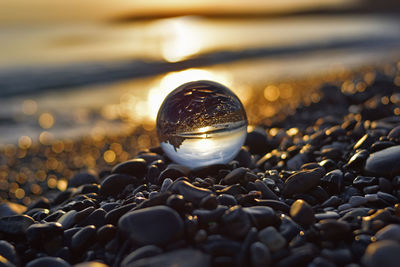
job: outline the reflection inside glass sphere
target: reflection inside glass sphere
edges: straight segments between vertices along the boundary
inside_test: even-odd
[[[232,160],[236,155],[245,141],[247,130],[247,119],[245,111],[242,104],[235,94],[223,85],[210,81],[196,81],[183,84],[168,95],[161,106],[157,118],[157,132],[162,148],[169,158],[174,161],[192,168],[207,165],[219,163],[226,163]]]

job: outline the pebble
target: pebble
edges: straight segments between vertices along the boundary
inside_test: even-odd
[[[386,240],[393,240],[399,242],[400,242],[400,225],[396,224],[390,224],[381,229],[375,234],[375,238],[377,241]]]
[[[148,257],[140,259],[136,261],[131,262],[127,265],[122,265],[124,266],[147,267],[151,266],[152,267],[171,267],[182,266],[182,267],[186,266],[197,267],[206,267],[211,266],[211,259],[209,255],[205,254],[199,250],[191,249],[179,249],[181,250],[176,250],[158,255],[152,257]]]
[[[69,211],[60,217],[57,221],[57,223],[61,224],[62,228],[64,229],[68,229],[72,227],[75,223],[75,218],[78,212],[75,210],[71,210]]]
[[[247,169],[243,167],[242,167],[235,169],[228,174],[223,178],[223,182],[228,185],[239,183],[239,181],[243,179],[247,171]]]
[[[368,246],[362,259],[363,264],[368,267],[383,267],[381,266],[390,267],[397,267],[400,261],[400,247],[399,243],[391,240],[382,240],[384,241],[379,241],[372,243]]]
[[[82,254],[86,250],[95,242],[96,238],[96,229],[94,226],[90,225],[84,227],[80,229],[72,236],[71,243],[71,250],[76,253],[78,254]]]
[[[250,247],[250,252],[251,262],[253,267],[258,267],[269,266],[271,263],[271,257],[270,252],[267,246],[260,242],[254,242]]]
[[[320,220],[318,228],[320,229],[320,233],[323,238],[327,240],[337,241],[340,240],[344,240],[348,239],[351,233],[351,231],[350,227],[346,222],[340,221],[333,219],[327,219],[325,220]]]
[[[382,176],[389,178],[400,174],[400,165],[396,163],[400,162],[400,145],[396,145],[398,146],[393,146],[374,153],[369,156],[366,162],[364,170],[367,175]]]
[[[259,231],[258,236],[259,240],[264,244],[273,252],[277,251],[285,247],[286,245],[286,240],[274,227],[270,226]]]
[[[184,230],[183,222],[178,213],[174,210],[166,206],[156,206],[154,207],[146,208],[129,212],[124,215],[120,218],[118,223],[119,229],[123,234],[127,235],[132,242],[143,245],[165,245],[182,237]]]
[[[45,256],[47,257],[41,257],[31,261],[25,266],[28,267],[41,267],[45,266],[54,267],[71,267],[71,265],[69,263],[62,259],[57,257],[51,257]]]
[[[290,216],[299,224],[305,227],[309,226],[315,222],[315,218],[313,209],[312,208],[306,201],[299,199],[298,199],[291,205],[290,210]]]
[[[325,174],[325,176],[321,178],[321,184],[324,189],[329,193],[332,195],[333,194],[339,194],[344,188],[343,172],[340,170],[336,169]]]
[[[252,207],[248,207],[242,209],[250,218],[252,222],[252,223],[256,228],[261,229],[278,223],[278,218],[275,212],[272,208],[264,206],[256,206]]]
[[[321,220],[328,219],[336,219],[340,218],[340,216],[337,212],[333,211],[327,211],[323,213],[319,213],[315,214],[315,219],[319,221]]]
[[[264,199],[268,199],[279,200],[278,196],[262,181],[258,180],[257,179],[254,183],[256,187],[260,192],[261,190],[262,198]]]
[[[10,262],[14,264],[17,264],[17,253],[15,247],[10,243],[4,240],[0,240],[0,256],[2,256]]]
[[[102,181],[100,189],[100,195],[106,196],[114,196],[114,197],[121,193],[126,186],[130,184],[135,184],[136,182],[136,178],[134,177],[122,174],[111,174]]]
[[[27,209],[27,207],[23,205],[20,204],[7,201],[3,201],[5,202],[0,203],[0,218],[3,217],[16,215],[20,215],[26,211]]]
[[[202,198],[209,196],[213,192],[205,188],[197,187],[186,181],[180,181],[175,182],[170,186],[169,190],[172,192],[182,195],[185,199],[185,200],[199,204]]]
[[[125,174],[131,176],[133,176],[139,178],[143,177],[146,174],[147,170],[147,165],[145,160],[141,158],[135,158],[137,159],[132,159],[121,163],[116,165],[112,170],[111,173]]]
[[[282,195],[286,197],[298,193],[304,193],[316,186],[320,183],[320,179],[324,174],[324,170],[321,168],[317,168],[312,170],[304,170],[296,173],[286,179],[284,189],[283,187]]]
[[[234,206],[225,211],[221,218],[224,225],[224,227],[228,234],[229,235],[235,238],[243,238],[251,228],[251,222],[249,217],[245,211],[239,206]]]
[[[74,187],[78,187],[87,184],[98,183],[98,182],[97,178],[93,175],[89,173],[85,172],[81,173],[79,173],[75,175],[70,179],[68,181],[68,188]]]
[[[107,267],[109,266],[101,262],[95,261],[91,261],[89,262],[85,262],[79,263],[74,265],[74,267]]]
[[[122,267],[134,266],[135,261],[146,258],[150,257],[154,257],[161,254],[162,250],[158,247],[153,245],[148,245],[139,248],[133,251],[125,257],[121,263]]]
[[[62,225],[58,223],[36,223],[38,224],[33,224],[29,227],[27,228],[26,232],[26,236],[27,240],[31,246],[38,248],[42,247],[42,246],[56,238],[59,237],[62,242],[63,231],[62,226]],[[55,245],[53,241],[52,243],[53,247]]]
[[[24,235],[29,226],[35,223],[35,221],[30,217],[26,215],[16,215],[12,216],[4,217],[0,218],[0,233],[4,234],[13,235]]]
[[[348,202],[352,207],[356,207],[361,206],[367,203],[368,201],[365,197],[359,196],[352,196],[349,200],[349,202]]]
[[[335,196],[332,196],[324,202],[323,202],[321,206],[324,207],[335,207],[341,204],[341,199],[337,196],[333,195]]]

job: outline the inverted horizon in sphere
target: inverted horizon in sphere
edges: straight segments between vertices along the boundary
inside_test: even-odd
[[[208,165],[220,163],[227,163],[233,159],[239,151],[245,140],[247,132],[247,118],[244,108],[242,104],[235,94],[226,87],[218,83],[209,81],[196,81],[183,84],[169,94],[164,101],[160,108],[157,118],[157,133],[160,141],[161,147],[170,159],[177,163],[193,168]]]

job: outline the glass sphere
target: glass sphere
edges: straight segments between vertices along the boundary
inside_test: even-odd
[[[191,168],[221,163],[229,163],[236,155],[245,141],[248,123],[245,110],[242,104],[236,95],[226,87],[216,82],[202,80],[185,83],[174,90],[165,98],[158,112],[157,119],[157,132],[161,147],[168,157],[173,161]]]

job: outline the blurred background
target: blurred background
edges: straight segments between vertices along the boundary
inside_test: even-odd
[[[42,0],[1,0],[0,8],[0,144],[16,143],[22,135],[37,140],[43,131],[60,138],[80,136],[96,130],[119,131],[144,122],[150,127],[156,115],[158,107],[167,93],[185,81],[203,79],[212,79],[223,83],[232,88],[246,104],[255,90],[263,90],[273,81],[323,73],[393,59],[400,51],[400,4],[396,1],[360,0],[272,0],[268,1],[250,0],[222,1],[200,0],[181,1],[177,0],[78,0],[64,1]],[[269,97],[266,91],[266,100],[278,100],[277,91]],[[282,93],[283,98],[290,98],[291,91]]]
[[[0,197],[15,198],[29,204],[28,194],[40,195],[42,189],[34,184],[34,180],[51,188],[66,189],[66,179],[72,175],[74,170],[91,169],[101,166],[99,162],[111,165],[128,158],[130,147],[144,148],[158,144],[154,136],[154,122],[159,106],[167,94],[182,83],[193,80],[208,79],[225,84],[238,95],[246,107],[251,125],[265,119],[279,116],[281,110],[302,98],[306,101],[318,102],[318,95],[306,90],[317,84],[309,77],[317,77],[322,81],[334,81],[337,77],[362,67],[395,62],[400,58],[400,1],[358,0],[218,0],[84,0],[57,1],[53,0],[0,0]],[[309,81],[298,86],[293,81]],[[136,137],[131,140],[125,138],[130,135]],[[75,153],[66,160],[67,153]],[[77,139],[81,144],[73,146]]]

